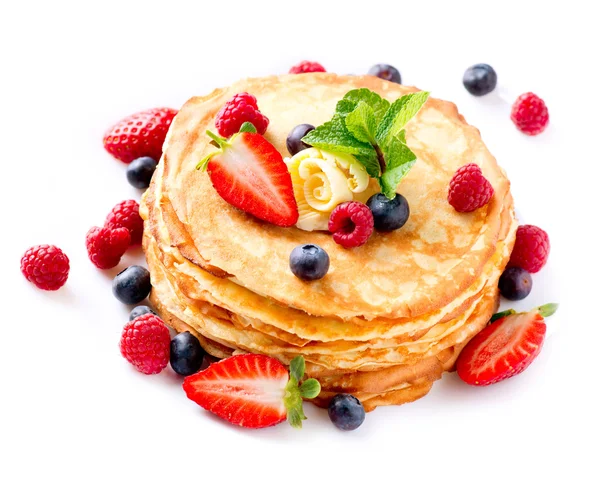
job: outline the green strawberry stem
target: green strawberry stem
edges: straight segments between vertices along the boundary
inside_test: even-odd
[[[540,306],[536,309],[542,317],[549,317],[553,315],[557,311],[559,304],[555,303],[547,303],[547,304]],[[490,324],[501,318],[515,314],[519,314],[513,309],[510,309],[493,314],[490,320]]]
[[[541,306],[537,309],[542,317],[549,317],[551,316],[557,311],[559,304],[555,303],[548,303],[546,304]]]
[[[490,320],[490,324],[501,318],[518,313],[513,309],[509,309],[504,311],[503,311],[493,314]]]
[[[206,134],[217,144],[219,148],[222,148],[228,145],[228,140],[219,136],[215,134],[211,131],[210,130],[206,130]]]
[[[290,378],[285,388],[284,403],[287,413],[287,419],[291,426],[295,428],[301,428],[303,420],[307,419],[304,414],[302,402],[303,398],[310,399],[317,397],[321,390],[319,382],[315,379],[309,379],[299,384],[300,380],[304,377],[305,367],[305,359],[301,356],[297,356],[292,361],[290,365]]]
[[[211,152],[206,156],[196,165],[196,169],[204,171],[206,168],[211,158],[216,155],[221,153],[225,147],[229,145],[229,141],[215,134],[211,131],[207,129],[206,134],[212,139],[211,144],[218,147],[219,150]]]

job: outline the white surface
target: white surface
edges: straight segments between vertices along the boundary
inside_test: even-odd
[[[1,254],[3,325],[0,418],[0,488],[51,487],[234,487],[234,482],[253,487],[362,487],[530,487],[547,487],[551,483],[580,488],[598,487],[597,446],[599,435],[598,377],[593,375],[600,323],[597,312],[598,200],[598,113],[597,24],[586,6],[593,2],[544,3],[440,2],[368,2],[352,7],[350,2],[245,2],[242,6],[197,0],[184,6],[176,2],[37,2],[4,2],[0,18],[2,62],[0,138],[3,146]],[[115,271],[98,272],[87,259],[83,237],[90,226],[99,225],[115,202],[141,195],[126,183],[124,166],[102,150],[102,134],[111,123],[132,112],[155,106],[180,106],[188,98],[243,77],[285,72],[294,63],[305,58],[321,61],[330,71],[364,74],[373,63],[388,62],[400,68],[404,81],[456,102],[468,121],[479,127],[488,146],[509,173],[520,217],[548,230],[553,244],[548,268],[534,276],[534,293],[516,307],[526,309],[552,300],[562,303],[558,314],[549,320],[550,336],[540,356],[526,373],[497,385],[481,389],[464,386],[455,375],[446,375],[425,399],[403,407],[379,408],[356,433],[340,433],[330,423],[325,412],[308,405],[305,428],[298,432],[284,425],[261,431],[238,430],[216,420],[187,400],[171,370],[150,378],[134,372],[119,355],[117,342],[129,310],[112,297],[110,285]],[[71,259],[71,274],[66,287],[54,294],[37,290],[19,275],[19,258],[28,246],[48,242],[62,247]],[[516,131],[509,119],[509,105],[518,94],[531,90],[544,97],[551,111],[551,125],[541,137],[527,138]],[[499,72],[499,90],[486,98],[471,97],[461,85],[463,69],[476,62],[488,62]],[[127,257],[123,266],[143,261],[140,253]]]

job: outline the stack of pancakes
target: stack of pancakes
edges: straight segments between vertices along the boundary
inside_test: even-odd
[[[314,402],[324,406],[338,392],[353,393],[369,411],[380,405],[399,404],[424,396],[443,372],[451,369],[464,344],[485,326],[498,304],[498,281],[512,250],[517,225],[507,177],[483,143],[478,130],[467,124],[452,103],[431,98],[407,127],[407,143],[419,159],[397,189],[409,202],[411,215],[404,228],[387,234],[375,231],[366,245],[348,250],[336,244],[329,233],[277,227],[257,220],[226,203],[215,191],[206,172],[196,170],[197,163],[213,149],[205,129],[214,130],[215,114],[234,94],[245,91],[257,96],[259,108],[271,120],[266,136],[284,156],[289,156],[284,142],[291,129],[300,123],[319,125],[331,118],[337,101],[354,88],[367,87],[391,101],[417,89],[389,83],[370,76],[358,77],[319,73],[246,80],[187,102],[174,120],[165,143],[162,160],[143,199],[141,210],[145,223],[144,247],[153,282],[151,301],[166,322],[179,331],[189,331],[198,337],[208,354],[220,358],[247,352],[267,354],[287,364],[297,355],[305,357],[308,375],[321,381],[322,393]],[[490,203],[472,213],[458,213],[447,203],[448,182],[461,165],[475,161],[495,189]],[[289,271],[289,254],[301,244],[317,244],[328,252],[331,263],[327,276],[315,282],[302,282]]]

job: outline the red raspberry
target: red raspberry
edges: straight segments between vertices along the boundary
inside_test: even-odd
[[[512,107],[511,115],[511,119],[520,131],[531,136],[539,134],[545,130],[549,122],[549,112],[543,100],[535,94],[528,92],[518,97]]]
[[[489,182],[483,175],[479,166],[474,163],[470,163],[458,169],[452,178],[449,185],[448,202],[459,212],[471,212],[483,206],[488,203],[494,193],[494,189]]]
[[[509,266],[522,268],[531,273],[538,272],[547,262],[550,250],[550,243],[548,235],[545,231],[538,227],[533,225],[522,225],[517,228],[515,244],[510,259]]]
[[[159,162],[162,154],[162,147],[171,122],[177,114],[177,110],[166,108],[157,108],[136,113],[121,120],[107,131],[103,140],[104,147],[111,155],[125,163],[129,163],[138,157],[149,156]]]
[[[289,72],[291,74],[297,74],[317,72],[326,72],[326,70],[321,64],[317,62],[305,61],[301,61],[301,62],[292,67]]]
[[[156,374],[162,371],[167,365],[169,361],[170,347],[170,336],[168,328],[160,318],[151,313],[147,313],[134,319],[126,324],[121,335],[120,346],[120,350],[123,357],[139,371],[145,374]]]
[[[39,245],[30,248],[26,251],[21,260],[21,270],[26,279],[41,289],[53,291],[58,289],[64,285],[68,277],[70,268],[69,259],[60,248],[53,245]]]
[[[89,258],[96,267],[100,269],[109,269],[117,266],[129,246],[131,239],[129,230],[123,227],[112,229],[93,227],[88,232],[86,236],[86,246]]]
[[[125,200],[114,207],[107,217],[105,223],[104,227],[108,229],[115,229],[123,227],[129,231],[131,236],[131,245],[140,244],[142,240],[143,230],[143,221],[139,214],[139,204],[134,200]]]
[[[329,231],[333,234],[333,238],[336,243],[346,248],[351,248],[360,246],[366,243],[373,232],[374,226],[374,220],[372,212],[365,204],[354,201],[350,201],[339,204],[333,211],[330,217],[328,225]]]
[[[266,132],[269,123],[269,119],[260,112],[258,108],[256,98],[250,94],[243,92],[235,95],[232,99],[225,103],[218,113],[216,117],[215,125],[220,135],[227,138],[238,132],[244,122],[251,122],[256,128],[258,133],[262,135]]]

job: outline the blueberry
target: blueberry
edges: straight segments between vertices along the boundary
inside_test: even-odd
[[[367,205],[370,209],[374,218],[374,226],[377,231],[382,232],[389,232],[401,228],[408,220],[410,213],[409,205],[407,201],[402,195],[398,194],[391,200],[387,198],[384,194],[380,193],[374,195],[367,200]]]
[[[473,95],[478,96],[486,95],[495,89],[497,82],[497,74],[491,66],[487,64],[477,64],[468,68],[465,72],[463,78],[463,83],[467,91]]]
[[[385,80],[400,84],[401,82],[401,76],[399,71],[394,67],[390,65],[386,64],[377,64],[369,69],[368,74],[378,77]]]
[[[141,157],[132,161],[129,165],[126,172],[128,182],[134,187],[140,189],[148,188],[152,177],[157,165],[157,161],[150,157]]]
[[[311,281],[323,278],[327,273],[330,264],[330,260],[327,252],[317,245],[307,244],[308,245],[297,246],[290,255],[290,268],[296,277],[306,281]]]
[[[149,294],[151,290],[151,281],[149,271],[143,267],[139,266],[132,266],[125,269],[114,278],[112,288],[114,296],[122,302],[129,305],[137,304],[146,298]]]
[[[157,315],[155,311],[153,311],[150,307],[143,305],[139,306],[134,307],[132,310],[129,317],[129,321],[131,321],[137,317],[150,313],[156,315]]]
[[[360,401],[355,397],[349,394],[336,394],[331,400],[328,407],[328,413],[331,420],[336,427],[344,431],[351,431],[357,429],[364,422],[365,416],[365,411]]]
[[[197,372],[201,367],[205,353],[200,344],[199,340],[189,332],[178,333],[171,341],[170,346],[170,365],[177,374],[185,376],[191,375]]]
[[[528,296],[532,288],[532,278],[529,272],[519,267],[508,267],[503,273],[500,278],[498,285],[501,293],[506,299],[513,300],[521,300]]]
[[[292,156],[303,150],[312,147],[300,140],[305,136],[311,131],[315,129],[315,127],[309,124],[301,124],[294,127],[290,132],[286,140],[286,145],[289,152]]]

